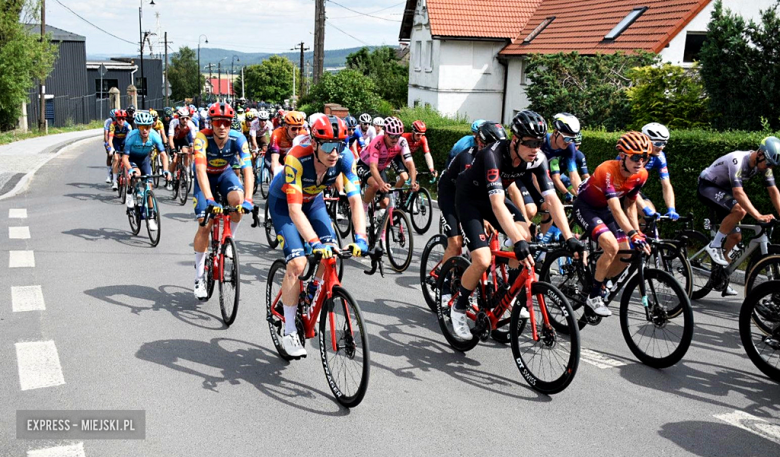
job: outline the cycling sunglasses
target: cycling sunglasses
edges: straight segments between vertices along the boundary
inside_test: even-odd
[[[298,132],[302,130],[303,130],[303,126],[291,126],[287,128],[294,132]]]
[[[341,152],[344,147],[344,142],[318,142],[319,149],[326,153],[326,154],[330,154],[334,151]]]
[[[573,143],[576,141],[576,137],[570,137],[568,136],[560,135],[566,145],[567,144]]]
[[[361,125],[365,126],[369,126],[372,124],[365,122],[363,123],[361,123]]]
[[[520,140],[519,143],[524,146],[533,149],[537,149],[541,147],[544,143],[544,139],[536,139],[534,140]]]
[[[666,146],[667,142],[665,141],[657,141],[652,143],[653,145],[654,146],[658,148],[662,148]]]
[[[216,127],[221,127],[226,128],[224,127],[229,127],[232,125],[232,121],[224,119],[219,119],[217,120],[212,120],[212,125]]]
[[[144,131],[148,131],[151,130],[152,126],[150,125],[137,125],[138,130]]]
[[[647,162],[648,158],[647,154],[632,154],[628,156],[632,162],[638,163],[643,161]]]
[[[388,138],[392,140],[398,140],[401,136],[400,134],[398,135],[387,134]]]

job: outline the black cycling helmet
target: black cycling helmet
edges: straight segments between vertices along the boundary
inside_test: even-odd
[[[126,108],[125,112],[126,111],[129,113],[133,113],[137,110],[136,109],[134,105],[130,105]]]
[[[528,137],[541,139],[544,138],[547,132],[547,124],[544,118],[537,113],[529,110],[524,110],[517,113],[512,120],[511,128],[514,134],[521,138]]]
[[[504,128],[501,124],[489,121],[485,121],[480,126],[477,133],[480,140],[483,144],[488,145],[497,141],[507,139],[507,134]]]
[[[763,139],[759,148],[759,149],[763,154],[768,164],[772,166],[777,166],[780,162],[780,139],[774,136],[770,136]]]

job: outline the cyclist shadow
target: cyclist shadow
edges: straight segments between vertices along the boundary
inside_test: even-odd
[[[194,298],[190,289],[172,285],[164,285],[156,288],[134,284],[98,287],[84,292],[88,295],[109,304],[114,305],[128,309],[131,314],[139,315],[143,312],[150,311],[166,311],[181,321],[200,328],[211,330],[226,329],[222,319],[215,314],[208,313],[200,308],[207,308],[215,310],[219,310],[219,306],[213,296],[211,303],[201,302]]]
[[[102,194],[80,193],[71,193],[62,195],[65,197],[73,198],[80,201],[89,201],[93,200],[108,204],[111,204],[116,206],[121,205],[121,202],[115,193],[111,194]]]
[[[136,237],[130,232],[123,230],[109,228],[91,229],[79,228],[61,232],[63,234],[75,236],[87,241],[102,241],[104,240],[115,241],[121,244],[134,247],[143,247],[152,248],[147,237],[145,237],[145,225]]]
[[[161,211],[163,217],[174,221],[181,222],[185,222],[185,223],[193,221],[194,217],[192,213],[170,213]]]
[[[693,421],[687,421],[664,424],[657,434],[662,437],[674,443],[682,449],[690,453],[704,457],[719,456],[757,455],[770,455],[777,454],[777,445],[768,439],[733,425],[713,419],[717,422]],[[739,424],[751,429],[762,435],[766,434],[760,427],[769,423],[746,419],[742,419]],[[776,421],[769,419],[770,423],[774,421],[777,428]]]
[[[70,183],[65,184],[79,189],[93,189],[97,190],[115,192],[111,190],[110,184],[104,183],[91,183],[75,182]]]
[[[226,338],[215,338],[207,342],[191,340],[161,340],[143,344],[135,354],[138,359],[158,364],[177,371],[202,378],[202,388],[217,393],[221,392],[220,385],[224,385],[224,391],[231,385],[239,385],[243,381],[252,385],[267,396],[283,404],[303,411],[326,416],[345,416],[350,413],[349,409],[339,406],[330,393],[319,390],[305,384],[287,379],[283,372],[291,365],[282,360],[274,353],[255,344],[239,340]],[[335,410],[325,411],[301,404],[292,400],[305,399],[308,405],[322,405],[321,398],[329,398],[336,407]]]

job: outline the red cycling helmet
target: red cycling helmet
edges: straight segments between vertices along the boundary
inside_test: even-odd
[[[342,141],[346,139],[347,135],[347,130],[346,123],[339,117],[332,115],[318,115],[312,120],[311,129],[311,135],[314,139],[329,141]]]
[[[127,112],[124,110],[116,110],[114,114],[116,119],[118,120],[127,118]]]
[[[210,106],[208,110],[208,114],[210,119],[220,118],[224,118],[231,119],[235,116],[235,112],[229,104],[217,102]]]
[[[417,120],[412,123],[412,129],[414,133],[425,134],[427,130],[426,124],[421,120]]]

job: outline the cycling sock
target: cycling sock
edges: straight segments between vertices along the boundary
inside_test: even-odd
[[[197,252],[196,250],[195,255],[195,271],[196,269],[195,278],[196,281],[204,276],[205,266],[206,252]]]
[[[719,248],[723,245],[723,240],[726,238],[727,234],[723,234],[722,232],[718,231],[710,244],[711,247],[715,248]]]
[[[231,220],[230,225],[231,232],[234,238],[238,227],[239,226],[241,221],[235,222]]]
[[[107,168],[107,172],[109,176],[112,174],[112,167],[110,166],[105,167]]]
[[[296,314],[297,310],[297,306],[287,306],[283,306],[285,321],[285,329],[284,334],[287,335],[298,332],[295,323]]]
[[[455,310],[460,313],[465,313],[469,306],[469,298],[473,290],[469,290],[465,288],[461,285],[459,288],[459,295],[454,307]]]
[[[589,298],[599,297],[601,296],[603,287],[604,281],[599,281],[594,279],[594,282],[593,287],[589,295]]]

